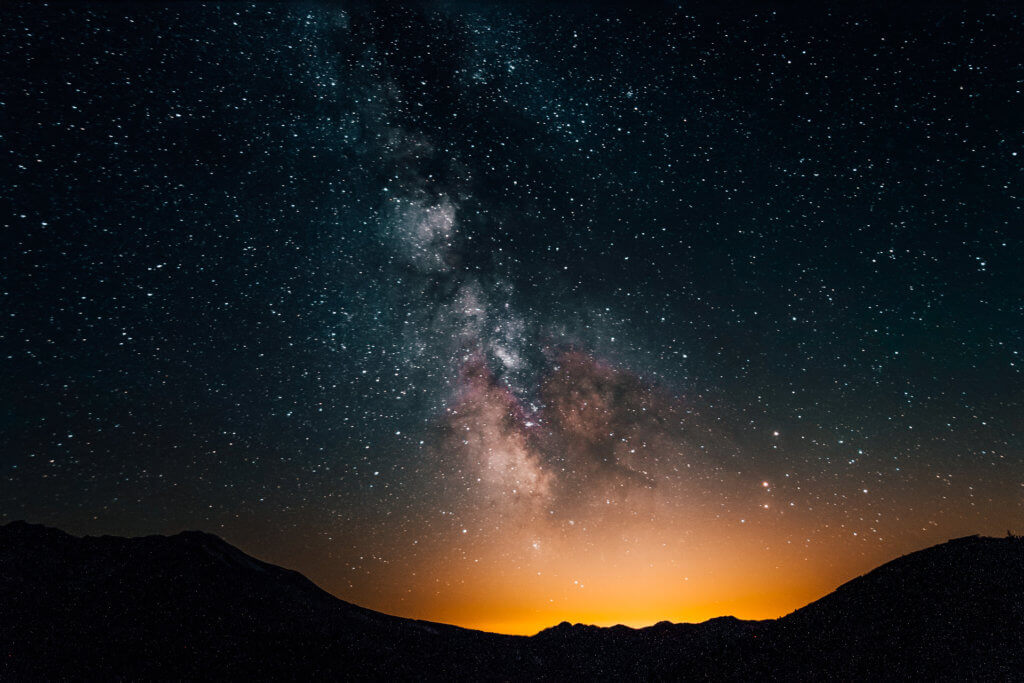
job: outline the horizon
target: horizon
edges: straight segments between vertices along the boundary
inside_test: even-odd
[[[335,599],[390,616],[421,621],[502,635],[530,637],[566,623],[572,626],[592,626],[602,628],[621,626],[636,630],[647,628],[662,623],[697,625],[720,619],[735,619],[743,621],[774,621],[782,618],[833,593],[843,585],[855,579],[862,577],[887,564],[918,552],[966,540],[1002,540],[1006,538],[1021,539],[1010,530],[1003,536],[971,533],[920,546],[914,549],[899,553],[861,572],[844,579],[821,594],[781,613],[771,616],[738,616],[734,614],[716,614],[712,616],[693,618],[673,618],[665,616],[653,620],[649,617],[630,621],[615,618],[590,620],[577,618],[567,618],[537,626],[534,620],[522,619],[517,621],[503,622],[486,621],[479,624],[439,621],[406,614],[388,612],[374,609],[369,606],[353,602],[333,593],[300,571],[299,573],[320,589]],[[200,529],[184,529],[175,532],[125,536],[114,534],[77,534],[52,526],[20,519],[6,522],[2,526],[21,524],[55,530],[76,538],[101,538],[105,536],[130,540],[150,537],[171,538],[184,534],[197,533],[211,536],[263,563],[268,561],[251,553],[218,534]],[[287,569],[298,571],[295,567],[268,562],[269,564]]]
[[[202,528],[273,564],[294,568],[338,598],[389,614],[521,634],[565,621],[607,623],[778,618],[882,563],[926,544],[974,533],[997,535],[1024,515],[1024,131],[1019,103],[1024,20],[1012,3],[751,7],[644,3],[644,7],[426,2],[197,3],[52,5],[16,0],[0,7],[0,50],[10,67],[0,83],[5,149],[0,215],[7,238],[0,253],[0,523],[22,517],[76,533],[142,534]]]

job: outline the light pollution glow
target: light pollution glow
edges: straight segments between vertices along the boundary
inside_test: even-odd
[[[845,581],[903,553],[922,547],[922,539],[940,540],[996,526],[979,507],[945,523],[941,533],[926,513],[927,506],[900,505],[860,488],[840,494],[850,501],[848,509],[830,505],[823,490],[794,475],[751,476],[732,463],[738,445],[691,405],[623,370],[579,351],[562,349],[549,352],[549,368],[536,395],[543,408],[530,408],[492,374],[480,353],[467,353],[453,401],[434,431],[416,479],[430,483],[428,512],[354,544],[375,549],[373,572],[344,574],[323,567],[325,587],[345,599],[388,613],[503,633],[531,634],[562,621],[641,627],[663,620],[694,622],[725,615],[752,619],[777,618],[826,594]],[[851,525],[851,509],[864,521]]]

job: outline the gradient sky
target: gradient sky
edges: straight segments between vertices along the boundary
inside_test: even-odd
[[[798,4],[645,3],[642,10],[580,3],[282,3],[56,4],[7,2],[0,9],[2,163],[0,277],[0,522],[24,518],[83,534],[212,531],[260,558],[300,570],[340,598],[393,614],[526,634],[563,620],[606,624],[781,616],[887,559],[954,536],[1024,529],[1024,321],[1022,15],[1014,3],[849,3],[836,10]]]

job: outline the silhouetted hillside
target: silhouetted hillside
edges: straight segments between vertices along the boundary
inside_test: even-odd
[[[51,528],[15,522],[0,528],[0,642],[6,650],[0,666],[0,680],[68,676],[79,679],[104,680],[115,674],[125,678],[245,678],[373,677],[392,672],[415,673],[424,661],[443,661],[447,647],[497,636],[383,615],[336,599],[298,573],[258,561],[215,536],[190,530],[170,537],[157,536],[129,539],[108,536],[79,538]],[[473,661],[460,652],[449,659]]]
[[[726,617],[699,624],[662,623],[643,629],[560,624],[531,638],[497,635],[384,615],[335,599],[298,573],[255,560],[217,537],[199,532],[140,538],[74,537],[54,529],[17,522],[0,527],[0,680],[70,679],[81,680],[196,678],[315,679],[420,679],[559,680],[604,677],[678,679],[1015,679],[1024,671],[1024,540],[969,537],[904,556],[840,587],[837,591],[777,621],[748,622]]]
[[[903,556],[843,585],[834,592],[781,619],[775,637],[785,649],[798,655],[799,672],[809,675],[839,669],[856,679],[902,676],[930,679],[949,677],[974,680],[992,676],[1004,680],[1024,676],[1024,540],[1011,538],[1000,539],[969,536]],[[814,650],[801,651],[801,643],[814,642]]]

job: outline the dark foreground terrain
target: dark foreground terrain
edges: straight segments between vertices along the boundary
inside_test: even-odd
[[[776,621],[746,622],[727,617],[698,624],[661,623],[641,630],[562,624],[531,637],[502,636],[384,615],[335,599],[298,573],[258,561],[215,536],[199,532],[139,538],[74,537],[55,529],[15,522],[0,529],[0,680],[279,679],[340,679],[359,678],[432,679],[567,680],[587,678],[868,680],[875,679],[1024,680],[1024,540],[966,537],[904,556],[844,585],[826,597]]]

